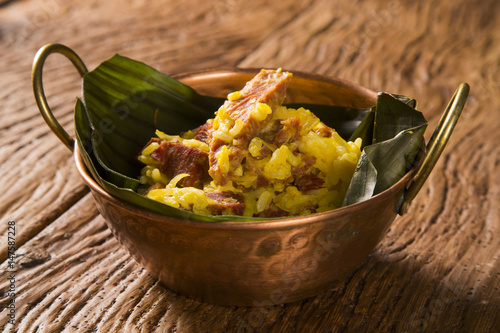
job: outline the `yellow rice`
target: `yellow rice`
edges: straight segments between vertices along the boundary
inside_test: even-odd
[[[150,155],[160,145],[155,142],[144,148],[138,159],[146,166],[141,170],[140,182],[148,185],[161,184],[164,188],[151,189],[146,195],[150,198],[178,208],[189,210],[199,214],[210,215],[209,206],[216,202],[204,194],[215,191],[230,191],[243,194],[245,201],[244,216],[258,216],[273,204],[291,215],[300,215],[326,211],[340,207],[342,203],[360,155],[361,139],[357,139],[353,142],[347,142],[335,132],[329,137],[321,136],[318,130],[325,126],[310,111],[303,108],[294,109],[281,106],[273,113],[268,105],[260,103],[250,114],[257,120],[264,120],[270,113],[272,118],[270,125],[273,121],[297,117],[301,125],[299,140],[285,143],[278,147],[257,137],[252,140],[244,153],[254,158],[255,165],[270,182],[267,186],[257,187],[257,174],[248,168],[244,161],[234,170],[237,179],[223,186],[215,185],[213,181],[203,184],[203,188],[185,187],[177,187],[177,182],[186,175],[178,175],[171,180],[159,171],[158,164]],[[300,165],[303,160],[311,157],[316,159],[311,169],[325,182],[321,188],[303,192],[293,185],[293,167]],[[238,120],[234,121],[221,106],[212,122],[215,136],[225,142],[231,143],[242,128]],[[179,136],[172,136],[157,130],[157,136],[163,140],[175,141],[208,152],[208,145],[193,138],[193,133],[189,132]],[[228,148],[224,145],[216,157],[223,173],[229,169]],[[272,151],[270,155],[260,159],[263,146]],[[229,101],[239,98],[239,91],[228,95]],[[222,214],[231,214],[230,210]]]

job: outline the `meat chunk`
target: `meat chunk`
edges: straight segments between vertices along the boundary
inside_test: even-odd
[[[325,181],[317,176],[317,175],[309,173],[308,174],[304,174],[299,176],[295,179],[295,186],[302,192],[306,192],[311,190],[318,189],[322,187]]]
[[[208,178],[208,153],[196,148],[193,148],[174,141],[163,141],[157,149],[150,156],[160,163],[159,170],[170,179],[179,174],[186,173],[191,175],[180,180],[178,185],[186,187],[191,186],[196,186],[203,183],[204,180]]]
[[[270,207],[265,210],[258,215],[261,217],[283,217],[291,215],[287,212],[283,210],[278,207],[273,203],[271,203]]]
[[[285,119],[281,121],[282,128],[278,131],[274,135],[272,143],[278,147],[285,143],[290,143],[288,142],[296,141],[299,136],[301,128],[300,119],[296,117]]]
[[[208,143],[208,131],[211,125],[208,122],[204,124],[193,130],[193,131],[195,134],[194,139],[207,143]]]
[[[243,215],[245,207],[245,200],[243,194],[230,191],[216,191],[212,192],[207,192],[206,196],[218,202],[217,204],[209,205],[207,208],[211,211],[213,215],[220,215],[224,213],[229,211],[231,215]]]
[[[316,158],[313,156],[303,156],[301,161],[299,165],[295,167],[292,167],[292,173],[295,175],[301,175],[307,172],[316,162]]]
[[[234,170],[238,167],[245,156],[244,152],[253,138],[258,135],[261,130],[267,123],[270,114],[280,106],[284,99],[287,84],[292,77],[292,73],[270,70],[263,70],[245,85],[246,86],[233,97],[228,99],[219,111],[214,120],[213,125],[208,132],[208,141],[210,149],[209,162],[210,167],[209,172],[217,185],[225,185],[233,176]],[[230,116],[230,122],[234,122],[233,127],[238,129],[227,133],[224,129],[224,125],[228,125],[223,116]],[[225,146],[227,150],[227,156],[223,161],[229,165],[223,164],[218,154]]]

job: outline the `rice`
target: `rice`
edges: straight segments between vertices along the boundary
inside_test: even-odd
[[[214,119],[207,122],[212,132],[210,137],[221,141],[223,145],[213,156],[221,172],[231,174],[231,180],[226,183],[218,183],[209,177],[198,187],[179,187],[177,176],[170,179],[161,172],[160,162],[152,156],[161,143],[153,141],[143,149],[138,159],[145,164],[140,176],[141,183],[151,187],[145,194],[150,198],[175,207],[206,215],[217,214],[234,215],[236,210],[232,207],[239,204],[241,216],[287,216],[316,213],[340,207],[361,154],[361,139],[357,139],[353,142],[347,142],[332,129],[323,124],[313,113],[303,108],[296,109],[279,106],[273,111],[269,105],[259,102],[254,104],[249,114],[254,120],[267,122],[256,137],[251,138],[247,146],[238,146],[238,141],[245,129],[243,122],[239,119],[233,119],[224,105],[218,110]],[[171,136],[157,130],[158,139],[165,141],[172,141],[207,153],[211,144],[195,138],[197,133],[191,131],[179,136]],[[236,148],[241,149],[237,153],[242,155],[241,162],[232,166],[229,159],[235,154]],[[228,101],[236,101],[243,97],[240,91],[228,94]],[[231,193],[222,200],[212,198],[219,193]]]

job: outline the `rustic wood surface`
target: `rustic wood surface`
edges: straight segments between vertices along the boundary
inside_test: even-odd
[[[0,2],[0,173],[2,188],[0,195],[0,326],[5,332],[436,332],[500,332],[500,83],[500,2],[495,0],[419,1],[404,0],[374,1],[292,1],[232,0],[140,1],[13,0]],[[215,306],[182,297],[162,287],[117,243],[94,206],[93,199],[77,173],[71,154],[48,129],[35,106],[30,80],[32,60],[37,50],[48,42],[58,42],[73,48],[91,69],[116,52],[145,62],[168,74],[218,67],[280,67],[344,78],[370,88],[408,95],[419,101],[419,106],[433,129],[455,88],[464,81],[471,85],[471,95],[446,150],[406,216],[398,217],[385,237],[363,265],[341,285],[314,298],[273,308],[246,308]],[[52,109],[63,126],[72,133],[72,106],[81,89],[77,73],[64,57],[53,55],[46,61],[44,84]],[[10,283],[7,222],[15,220],[15,320],[9,323]]]

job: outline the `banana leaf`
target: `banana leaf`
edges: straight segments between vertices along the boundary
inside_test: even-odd
[[[385,131],[385,129],[389,129],[392,135],[386,134],[385,136],[389,138],[395,136],[400,130],[406,128],[403,126],[392,126],[396,123],[405,123],[399,120],[400,114],[398,111],[401,106],[397,105],[392,105],[392,109],[396,111],[392,113],[389,112],[381,117],[380,113],[377,121],[375,118],[377,108],[375,106],[370,109],[363,111],[364,118],[360,121],[355,121],[353,125],[357,125],[349,134],[351,136],[347,136],[349,141],[353,141],[357,138],[362,138],[362,149],[366,146],[371,145],[376,139],[374,136],[374,129],[377,124],[383,126],[378,129],[379,141],[383,141],[385,139],[381,136]],[[417,104],[415,100],[401,95],[390,95],[415,110]],[[383,98],[377,101],[381,107],[389,108],[389,104],[393,101],[389,98],[386,98],[385,94],[379,94],[378,98]],[[421,122],[421,117],[414,119],[407,116],[407,120],[416,120],[415,124]],[[408,127],[412,127],[408,121],[407,123]],[[383,122],[387,122],[385,126]],[[389,117],[389,113],[390,113],[391,117]]]
[[[116,55],[83,77],[83,99],[93,131],[92,144],[97,161],[105,170],[110,180],[127,182],[136,177],[141,167],[135,156],[154,134],[157,127],[168,133],[176,133],[192,129],[202,124],[213,115],[220,105],[217,99],[209,97],[202,97],[189,87],[170,77],[155,70],[147,65]]]
[[[427,121],[420,111],[415,110],[416,102],[405,97],[396,96],[386,93],[379,93],[376,105],[366,117],[373,118],[372,129],[365,129],[357,134],[372,134],[372,144],[365,146],[352,179],[344,201],[344,206],[367,199],[385,190],[396,183],[411,167],[420,146],[427,125]]]
[[[83,104],[79,99],[75,108],[75,119],[78,141],[87,167],[96,181],[110,194],[127,202],[167,215],[195,220],[212,221],[259,220],[238,216],[203,216],[172,207],[152,200],[137,193],[139,185],[138,176],[143,165],[137,161],[137,155],[158,129],[169,134],[175,134],[195,128],[206,122],[224,102],[223,98],[200,95],[190,87],[142,63],[116,54],[83,77]],[[309,105],[287,105],[291,107],[304,107],[311,110],[327,125],[334,128],[343,138],[362,137],[364,146],[363,154],[346,199],[346,204],[366,199],[406,173],[408,162],[415,153],[415,145],[422,130],[410,131],[409,122],[422,119],[411,114],[407,115],[395,124],[384,124],[398,118],[400,113],[414,111],[415,101],[406,97],[381,94],[376,106],[370,109],[356,109],[339,106]],[[384,155],[388,148],[376,148],[387,141],[396,156],[388,159]],[[389,159],[398,165],[384,169]],[[400,135],[392,133],[401,129],[407,130],[406,134]],[[397,149],[399,145],[404,145],[406,149]],[[405,168],[400,165],[404,160]]]

